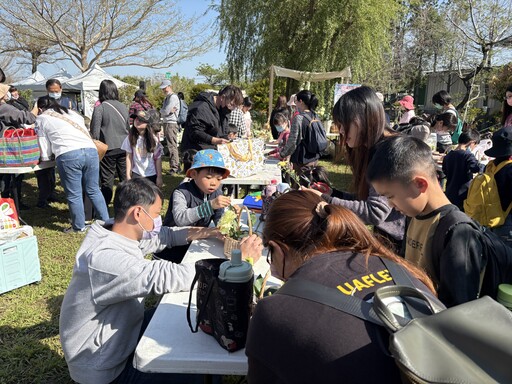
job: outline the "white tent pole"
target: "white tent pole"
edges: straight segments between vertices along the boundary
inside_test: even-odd
[[[270,116],[272,112],[273,100],[273,96],[274,76],[274,68],[272,64],[270,67],[270,75],[269,94],[269,102],[268,117],[267,122],[269,125],[270,121]]]

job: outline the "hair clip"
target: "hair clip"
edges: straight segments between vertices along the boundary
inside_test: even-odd
[[[325,218],[328,216],[328,212],[326,212],[325,207],[329,204],[323,200],[316,205],[315,211],[317,215],[321,218]]]

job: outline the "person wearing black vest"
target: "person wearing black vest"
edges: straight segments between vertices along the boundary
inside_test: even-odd
[[[180,184],[172,193],[163,223],[164,226],[175,227],[191,226],[202,227],[208,227],[213,219],[215,225],[220,220],[225,208],[231,204],[231,198],[222,194],[221,181],[231,173],[225,166],[221,154],[215,150],[209,149],[197,152],[192,165],[185,175],[191,179]],[[155,255],[156,257],[178,263],[182,260],[189,246],[188,244],[183,246],[168,248]]]

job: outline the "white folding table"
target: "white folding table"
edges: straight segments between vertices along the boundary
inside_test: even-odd
[[[222,348],[212,336],[206,334],[200,330],[196,333],[192,333],[187,322],[186,313],[189,297],[189,292],[164,294],[136,349],[133,363],[135,368],[143,372],[184,373],[197,374],[246,375],[248,368],[247,358],[244,349],[234,352],[228,352]],[[223,257],[223,242],[216,239],[203,239],[192,243],[182,263],[194,262],[201,259],[216,257]],[[256,278],[260,273],[263,277],[269,268],[266,258],[262,256],[254,266]],[[196,310],[195,306],[196,292],[192,291],[192,298],[193,305],[191,316],[195,325],[195,318]],[[268,284],[276,286],[280,284],[279,280],[271,278]]]

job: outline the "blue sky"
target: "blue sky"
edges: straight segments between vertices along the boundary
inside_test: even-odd
[[[195,68],[201,63],[207,63],[216,67],[225,62],[226,55],[218,45],[207,53],[189,60],[181,62],[167,69],[161,69],[155,70],[150,68],[138,67],[112,67],[106,68],[106,71],[114,75],[134,75],[151,77],[154,75],[164,77],[166,72],[169,72],[190,78],[195,78],[196,82],[201,80],[197,75]],[[180,7],[184,17],[190,17],[194,15],[199,15],[206,11],[212,0],[174,0],[176,4]],[[53,64],[43,64],[39,66],[39,71],[45,76],[49,76],[59,71],[61,68],[65,68],[70,74],[75,75],[79,73],[79,69],[70,62],[63,61]],[[210,10],[205,18],[205,22],[210,22],[217,18],[217,14]],[[211,34],[213,31],[205,29],[204,34]],[[27,68],[27,76],[29,73],[29,68]]]

